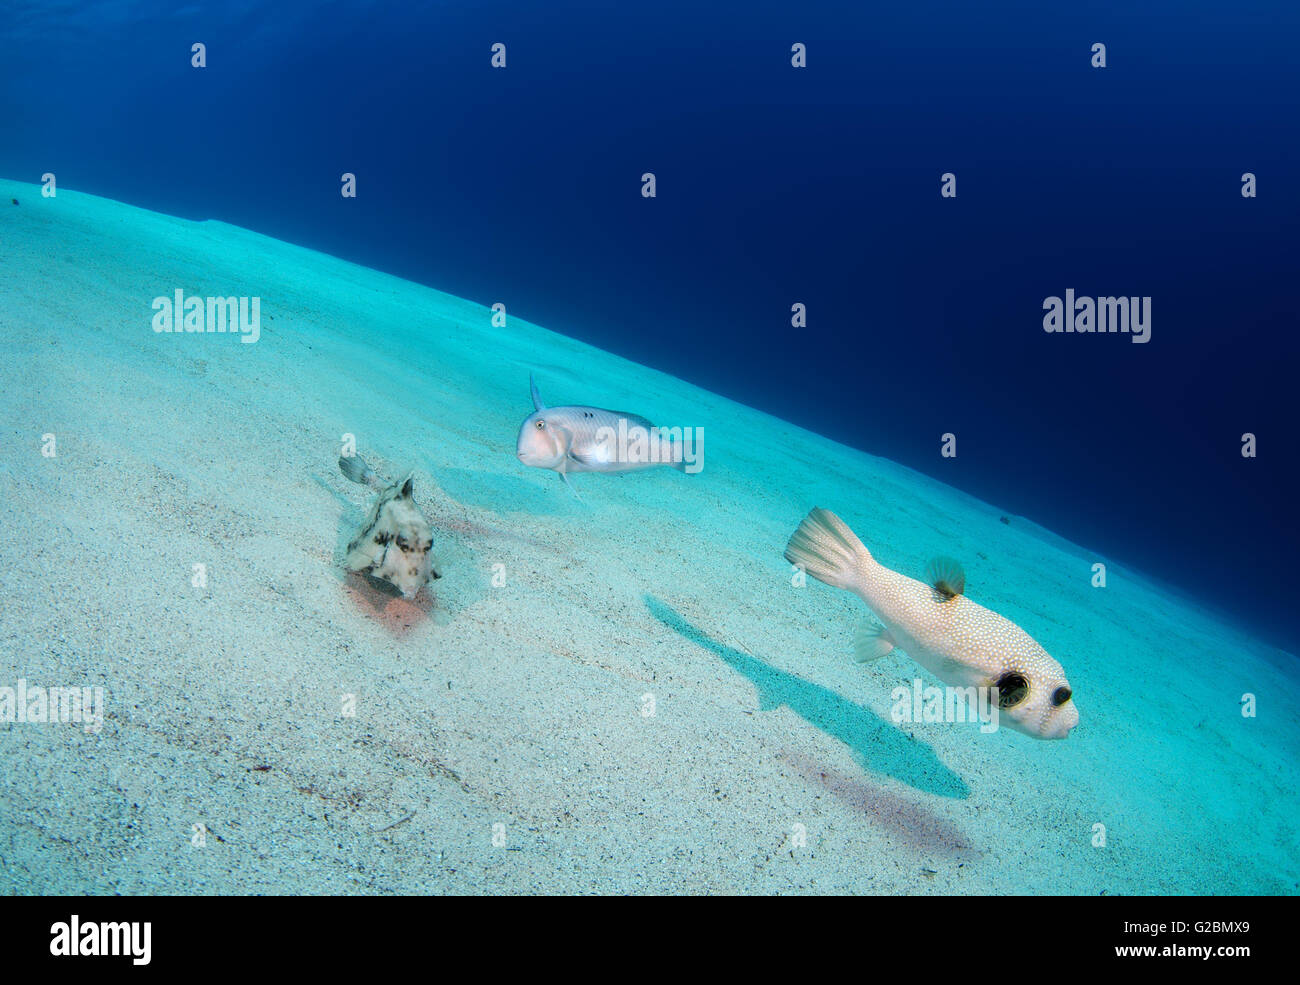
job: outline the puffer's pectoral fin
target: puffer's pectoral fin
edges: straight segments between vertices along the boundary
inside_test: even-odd
[[[855,655],[855,662],[862,664],[877,660],[889,654],[894,650],[896,643],[888,628],[866,619],[858,628],[854,639]]]
[[[937,557],[930,562],[926,570],[926,581],[931,587],[937,600],[941,602],[946,602],[965,593],[965,576],[963,568],[959,562],[949,557]]]
[[[546,410],[546,406],[541,399],[539,391],[531,372],[530,375],[530,389],[531,395],[534,405],[536,411]]]

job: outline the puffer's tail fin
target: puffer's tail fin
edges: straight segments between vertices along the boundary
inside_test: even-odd
[[[824,509],[814,507],[805,518],[791,537],[784,552],[787,561],[802,568],[811,576],[829,585],[844,589],[852,589],[857,583],[861,562],[871,560],[871,554],[849,527],[836,514]]]

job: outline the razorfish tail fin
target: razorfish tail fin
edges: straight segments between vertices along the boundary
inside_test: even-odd
[[[532,400],[534,404],[535,411],[540,411],[546,409],[546,406],[542,400],[539,391],[532,374],[530,372],[530,389]]]
[[[925,581],[932,588],[936,601],[945,602],[965,593],[965,573],[960,563],[949,557],[939,557],[932,560],[927,567]]]
[[[860,624],[856,632],[854,642],[854,658],[857,663],[869,663],[888,655],[896,646],[895,640],[887,628],[868,619]]]
[[[345,477],[354,482],[365,485],[375,485],[378,481],[378,475],[365,464],[364,460],[358,456],[341,456],[338,461],[339,469]]]
[[[837,588],[851,589],[857,584],[858,572],[862,562],[871,560],[870,552],[847,525],[831,511],[815,507],[804,519],[789,540],[784,553],[785,560],[799,567],[818,580]]]

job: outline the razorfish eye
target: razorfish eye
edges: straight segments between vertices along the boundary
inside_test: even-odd
[[[1023,702],[1029,693],[1029,684],[1026,678],[1020,674],[1013,672],[1007,672],[995,682],[999,693],[998,701],[1000,709],[1010,709]]]
[[[545,421],[543,419],[539,419],[535,422],[535,426],[540,430],[545,429],[546,425]]]
[[[1064,685],[1059,687],[1053,692],[1052,699],[1052,704],[1058,707],[1063,705],[1070,700],[1072,696],[1072,692],[1070,688]]]

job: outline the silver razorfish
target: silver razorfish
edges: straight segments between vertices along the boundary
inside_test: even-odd
[[[665,464],[685,473],[687,469],[681,442],[665,435],[648,420],[639,415],[587,406],[568,406],[548,407],[542,401],[536,384],[530,375],[530,388],[535,411],[522,422],[517,439],[517,458],[527,466],[555,470],[568,486],[568,473],[581,472],[621,473]]]
[[[884,625],[863,624],[855,641],[858,662],[875,660],[899,648],[943,682],[956,687],[988,687],[996,690],[1000,718],[1009,719],[1012,728],[1039,739],[1064,739],[1080,718],[1062,666],[1016,624],[964,596],[965,576],[957,562],[942,558],[931,563],[928,585],[890,569],[877,562],[852,530],[833,512],[814,508],[790,538],[784,557],[827,585],[855,592]]]

